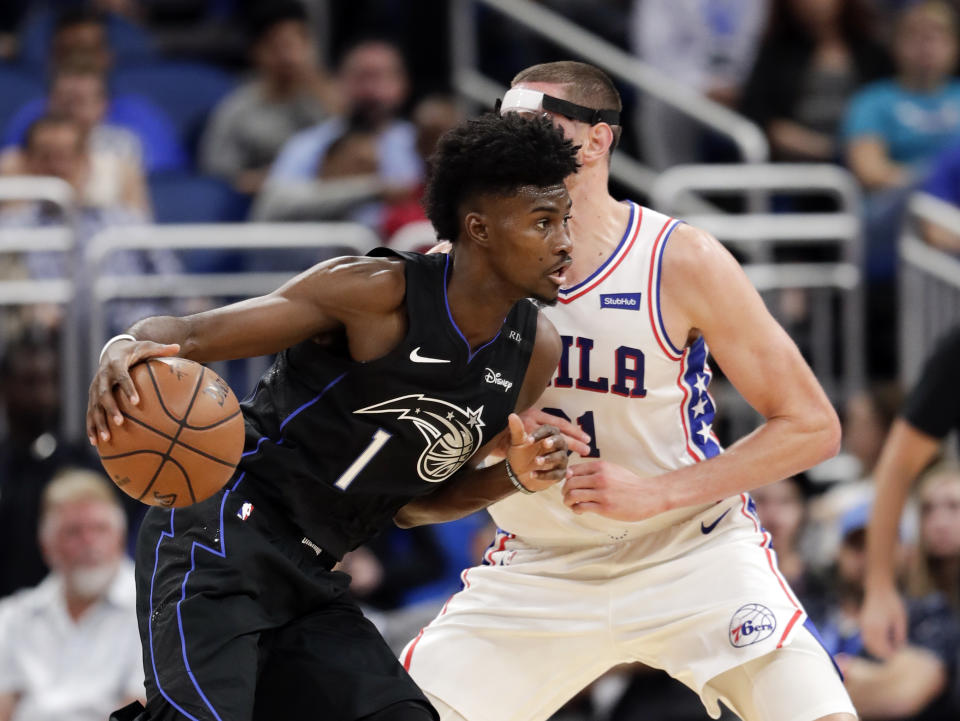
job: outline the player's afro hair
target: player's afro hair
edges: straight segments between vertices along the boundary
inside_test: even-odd
[[[430,159],[430,167],[424,201],[426,212],[440,239],[457,240],[461,224],[460,212],[462,203],[469,198],[479,195],[507,196],[525,186],[546,187],[558,185],[580,166],[575,157],[579,146],[575,146],[544,116],[531,117],[509,112],[503,116],[491,114],[463,122],[443,135]]]

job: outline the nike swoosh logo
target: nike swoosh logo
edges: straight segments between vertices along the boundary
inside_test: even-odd
[[[711,533],[716,527],[719,523],[729,512],[731,508],[729,508],[712,523],[706,526],[702,521],[701,523],[701,532],[705,535]]]
[[[448,363],[451,361],[447,359],[441,359],[426,357],[419,354],[420,347],[419,346],[412,350],[409,356],[410,360],[416,363]]]

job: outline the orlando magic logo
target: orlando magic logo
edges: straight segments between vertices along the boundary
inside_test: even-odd
[[[410,394],[360,409],[354,413],[386,413],[397,414],[400,419],[412,422],[427,440],[427,446],[420,456],[417,466],[418,475],[426,482],[441,482],[458,470],[482,443],[484,423],[481,418],[484,406],[475,410],[462,408],[445,401],[418,394]]]

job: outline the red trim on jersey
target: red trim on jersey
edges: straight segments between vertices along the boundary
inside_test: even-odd
[[[485,553],[483,558],[491,565],[495,565],[493,561],[493,554],[504,550],[507,541],[515,538],[515,534],[503,532],[501,535],[500,541],[498,547],[495,548],[496,540],[492,543]],[[464,577],[462,580],[466,583],[464,573]]]
[[[431,623],[421,629],[415,639],[412,641],[404,655],[402,664],[405,670],[409,673],[413,653],[415,648],[421,639],[425,631],[433,622],[432,620]],[[464,585],[464,590],[468,589],[470,585],[467,579],[467,574],[470,569],[465,569],[461,575],[461,580]],[[446,613],[448,605],[456,594],[455,592],[446,601],[437,617],[438,618],[442,616]]]
[[[776,648],[778,649],[782,647],[792,628],[803,614],[803,611],[798,608],[788,624]]]
[[[603,274],[588,286],[570,297],[565,297],[558,295],[559,302],[563,304],[567,304],[589,292],[601,284],[617,267],[629,253],[638,235],[642,224],[643,208],[637,203],[638,214],[635,229],[628,243],[619,256]]]
[[[654,243],[650,261],[648,282],[647,289],[647,302],[648,306],[650,323],[653,330],[654,336],[664,354],[673,361],[681,360],[682,356],[678,356],[667,347],[660,335],[657,323],[654,314],[654,297],[659,304],[659,288],[654,286],[654,272],[657,266],[658,250],[662,239],[666,230],[675,220],[674,218],[669,218],[660,231]]]
[[[757,532],[762,534],[761,546],[764,550],[771,570],[788,599],[796,610],[787,625],[780,639],[776,648],[781,648],[792,629],[804,612],[794,597],[775,564],[773,559],[773,555],[769,547],[770,539],[767,532],[763,531],[757,519],[747,512],[747,497],[745,493],[741,493],[741,513],[753,523]]]
[[[685,362],[690,349],[688,347],[680,357],[680,370],[677,381],[677,385],[683,392],[683,399],[680,406],[680,412],[687,452],[692,457],[695,462],[700,462],[702,459],[691,446],[691,438],[687,427],[686,418],[688,398],[689,397],[688,388],[684,385],[682,381],[685,374]]]

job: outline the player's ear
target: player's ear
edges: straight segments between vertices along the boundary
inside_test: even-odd
[[[489,244],[489,228],[486,217],[483,213],[474,211],[467,214],[464,219],[464,233],[466,238],[482,246]]]
[[[581,150],[581,157],[585,163],[593,160],[605,158],[613,142],[613,129],[606,123],[601,122],[591,126],[587,134],[587,139]]]

